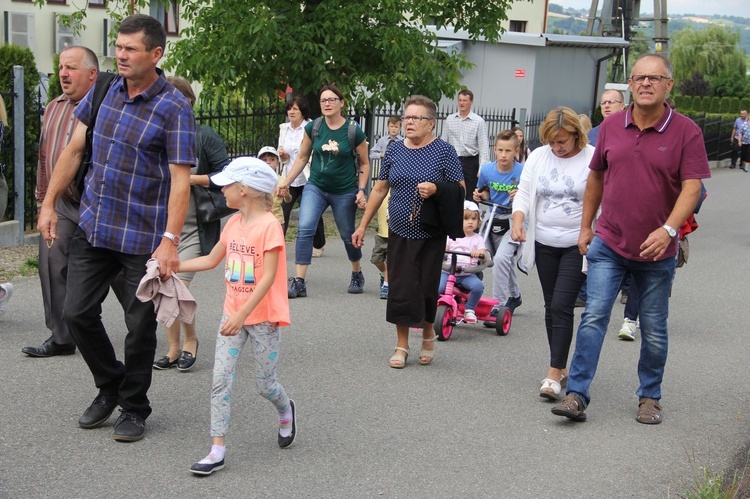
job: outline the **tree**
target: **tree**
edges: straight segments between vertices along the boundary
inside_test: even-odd
[[[677,90],[681,95],[700,96],[708,96],[710,93],[710,86],[709,82],[705,80],[701,72],[696,70],[692,73],[690,77],[683,79],[677,86]]]
[[[731,77],[727,75],[722,75],[710,79],[711,87],[711,93],[716,96],[723,97],[738,97],[740,98],[750,93],[750,82],[745,78]]]
[[[712,24],[701,30],[695,30],[691,26],[674,33],[670,49],[670,60],[674,68],[674,78],[678,86],[697,70],[707,79],[726,76],[745,80],[745,57],[740,48],[740,33]]]
[[[183,39],[175,43],[164,66],[186,77],[202,82],[206,89],[238,89],[247,96],[265,96],[287,90],[287,85],[304,94],[315,94],[323,84],[336,83],[356,106],[400,103],[409,94],[420,93],[438,100],[443,94],[452,95],[460,88],[461,71],[470,66],[459,51],[446,52],[437,47],[437,36],[426,29],[427,25],[466,31],[473,43],[481,38],[491,41],[498,40],[500,22],[508,18],[505,13],[513,0],[310,0],[302,2],[290,0],[181,0],[181,9],[193,25],[183,31]]]

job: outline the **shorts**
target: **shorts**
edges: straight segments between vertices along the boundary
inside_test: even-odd
[[[385,238],[375,233],[375,241],[372,253],[371,260],[370,260],[372,264],[385,263],[387,258],[388,238]]]

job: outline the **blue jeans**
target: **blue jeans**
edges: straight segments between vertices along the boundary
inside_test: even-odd
[[[630,272],[640,294],[639,311],[642,340],[638,368],[640,385],[636,393],[639,397],[651,398],[657,401],[661,399],[661,384],[667,357],[668,345],[667,323],[669,294],[675,269],[675,258],[669,258],[658,261],[636,261],[625,258],[614,252],[600,238],[594,237],[587,254],[588,266],[587,287],[588,297],[577,333],[575,352],[571,363],[566,394],[577,394],[587,406],[590,401],[589,388],[595,374],[614,303],[624,274]]]
[[[466,275],[456,275],[456,284],[460,284],[462,288],[466,289],[469,293],[469,297],[466,304],[465,309],[470,310],[475,310],[484,292],[484,283],[474,274],[470,274]],[[444,293],[449,274],[445,271],[441,272],[441,277],[439,289],[440,294]]]
[[[355,230],[354,226],[356,209],[356,189],[351,192],[343,194],[329,194],[308,181],[302,194],[299,211],[299,223],[295,251],[295,263],[299,265],[310,265],[312,256],[313,240],[319,220],[326,208],[330,205],[341,239],[343,240],[348,257],[351,262],[356,262],[362,259],[361,249],[355,248],[352,244],[351,236]]]

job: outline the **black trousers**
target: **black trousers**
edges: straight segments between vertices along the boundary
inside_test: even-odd
[[[586,276],[582,271],[582,257],[577,246],[558,248],[545,245],[535,242],[535,259],[538,275],[543,292],[545,308],[545,322],[550,352],[550,367],[563,370],[566,366],[573,335],[574,317],[574,310],[576,299]]]
[[[133,255],[95,247],[89,244],[82,229],[78,228],[71,240],[66,297],[63,315],[72,336],[91,372],[100,394],[118,398],[119,405],[126,410],[135,412],[145,419],[151,414],[151,408],[147,395],[152,379],[152,368],[156,347],[156,335],[157,325],[153,302],[143,303],[135,297],[136,289],[146,270],[145,265],[151,254]],[[124,352],[124,362],[118,361],[114,348],[101,319],[102,304],[116,276],[120,281],[125,324],[127,328]]]
[[[476,188],[478,180],[479,164],[479,156],[461,156],[460,160],[464,176],[466,187],[466,194],[465,199],[473,201],[473,193]]]
[[[305,186],[290,187],[289,190],[292,200],[290,203],[282,202],[282,209],[284,220],[283,228],[285,236],[286,234],[291,212],[295,204],[299,200],[300,200]],[[313,239],[313,248],[319,249],[325,247],[326,241],[323,219],[321,215]]]
[[[734,167],[737,163],[738,157],[740,156],[741,146],[737,139],[732,139],[730,146],[731,154],[730,164]]]

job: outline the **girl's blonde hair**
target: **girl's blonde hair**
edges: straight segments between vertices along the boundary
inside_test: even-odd
[[[550,111],[546,116],[539,130],[539,137],[541,142],[546,145],[563,129],[576,137],[576,148],[583,149],[588,143],[586,132],[583,129],[578,114],[570,108],[560,106]]]
[[[472,217],[470,218],[475,218],[478,220],[476,221],[481,221],[481,217],[480,212],[473,210],[468,209],[464,209],[464,211],[463,218],[466,219]]]
[[[258,203],[258,205],[265,211],[271,211],[273,206],[273,198],[272,194],[266,193],[253,188],[242,183],[240,182],[237,183],[241,190]]]

